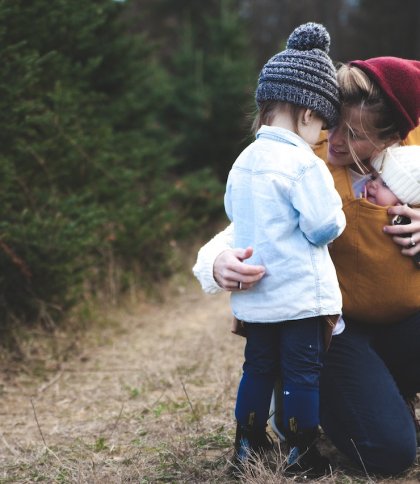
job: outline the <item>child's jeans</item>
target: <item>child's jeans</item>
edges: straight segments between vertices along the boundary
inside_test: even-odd
[[[243,375],[239,386],[235,414],[239,423],[243,425],[249,424],[250,415],[254,414],[254,426],[257,431],[264,431],[269,415],[270,403],[275,380],[281,376],[283,391],[283,423],[285,427],[294,430],[312,428],[317,426],[319,422],[319,378],[324,352],[324,318],[317,317],[299,320],[274,323],[246,323],[246,330],[247,340],[245,350],[245,361],[243,367]]]

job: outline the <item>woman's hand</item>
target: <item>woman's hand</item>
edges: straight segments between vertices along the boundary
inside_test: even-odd
[[[411,223],[406,225],[388,225],[384,227],[384,232],[391,235],[395,243],[402,246],[401,253],[406,256],[413,256],[420,253],[420,208],[411,208],[405,205],[400,205],[391,207],[387,210],[390,215],[402,215],[411,219]],[[412,235],[409,237],[403,237],[408,234]]]
[[[213,276],[216,282],[224,289],[230,291],[236,291],[248,289],[251,287],[263,277],[266,269],[260,265],[249,265],[242,262],[252,256],[253,250],[251,246],[245,249],[229,249],[222,252],[216,257],[213,267]]]

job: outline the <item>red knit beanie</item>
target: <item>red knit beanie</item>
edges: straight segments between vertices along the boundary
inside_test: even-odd
[[[377,83],[383,92],[392,110],[401,138],[404,139],[411,130],[418,126],[420,114],[420,61],[391,57],[378,57],[365,60],[359,60],[351,61],[350,65],[355,66],[362,70],[370,79]]]

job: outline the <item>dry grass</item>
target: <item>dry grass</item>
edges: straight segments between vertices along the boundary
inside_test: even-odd
[[[29,350],[24,364],[3,359],[3,369],[0,374],[0,483],[7,483],[202,483],[235,483],[228,466],[234,435],[233,411],[243,352],[243,339],[229,334],[230,320],[227,295],[204,296],[190,275],[180,274],[159,301],[130,301],[123,307],[106,312],[106,324],[98,324],[75,343],[72,334],[60,335],[61,343],[56,345],[53,356],[45,351],[34,355]],[[327,483],[402,482],[420,482],[419,465],[400,479],[382,480],[367,476],[350,466],[325,440],[324,445],[338,469],[320,481]],[[260,462],[246,470],[242,481],[252,484],[293,482],[281,475],[282,455],[280,449],[268,467]],[[74,348],[61,358],[59,348]]]

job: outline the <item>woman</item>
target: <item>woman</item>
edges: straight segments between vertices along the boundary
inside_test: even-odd
[[[357,199],[366,181],[370,159],[389,146],[396,144],[420,144],[420,129],[414,129],[419,125],[420,107],[420,62],[389,57],[382,57],[361,61],[355,61],[341,67],[337,73],[343,103],[340,123],[316,147],[316,153],[328,162],[338,190],[342,198],[348,224],[342,236],[334,242],[331,253],[339,278],[344,300],[343,315],[346,325],[345,331],[333,337],[321,375],[321,425],[336,447],[368,471],[389,475],[395,475],[409,468],[416,458],[416,428],[409,405],[420,390],[420,302],[416,314],[403,315],[391,324],[385,324],[357,312],[357,300],[350,291],[343,293],[352,278],[352,266],[346,261],[349,255],[354,258],[354,249],[371,248],[366,241],[375,240],[373,258],[392,245],[375,223],[361,225],[356,216],[365,210],[366,199]],[[252,254],[252,247],[232,249],[232,227],[230,226],[200,250],[194,272],[206,292],[213,293],[223,289],[232,291],[248,289],[264,276],[264,267],[248,265],[242,262]],[[412,224],[393,226],[382,217],[383,231],[391,236],[397,253],[389,263],[393,263],[401,276],[400,266],[412,262],[410,258],[420,252],[420,211],[403,205],[388,208],[389,217],[399,214],[410,218]],[[384,287],[378,287],[367,297],[383,301]],[[354,234],[361,235],[364,242],[355,245]],[[353,318],[346,320],[346,310],[351,312]],[[387,209],[381,208],[383,217]]]

